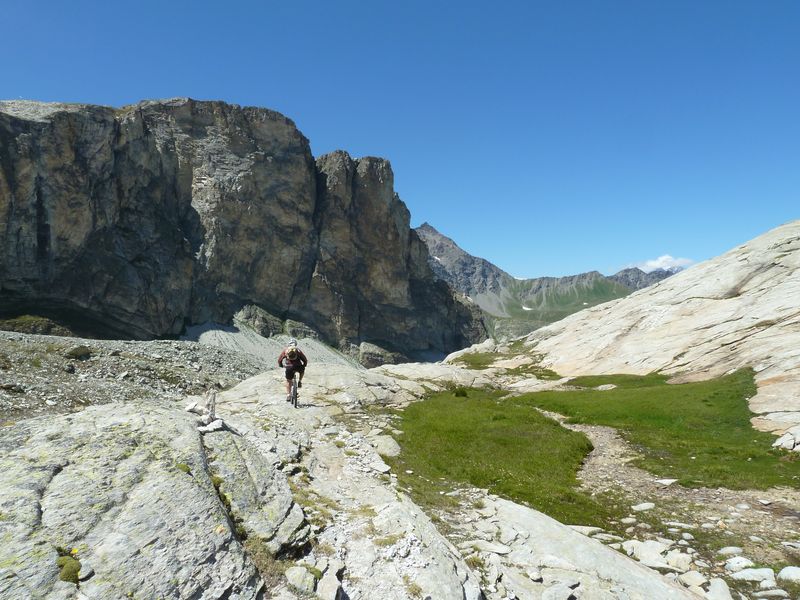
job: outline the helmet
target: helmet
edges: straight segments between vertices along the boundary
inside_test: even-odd
[[[297,347],[298,343],[296,339],[294,338],[290,338],[288,345],[290,347]]]

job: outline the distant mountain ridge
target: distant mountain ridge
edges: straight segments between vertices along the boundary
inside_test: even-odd
[[[636,267],[624,269],[608,277],[608,278],[628,287],[632,292],[654,284],[682,270],[679,266],[668,269],[659,268],[649,272],[646,272]]]
[[[674,271],[660,269],[647,273],[637,268],[627,268],[611,276],[605,276],[596,271],[563,277],[544,277],[519,280],[485,259],[471,255],[428,223],[423,223],[415,231],[428,248],[431,268],[434,274],[471,299],[489,316],[495,336],[522,335],[563,318],[584,308],[622,297],[669,277]]]

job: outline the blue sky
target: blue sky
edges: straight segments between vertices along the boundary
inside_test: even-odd
[[[310,140],[315,156],[341,147],[355,156],[378,155],[392,160],[397,190],[411,211],[413,226],[428,221],[466,249],[518,276],[563,275],[596,269],[606,273],[665,254],[696,260],[710,258],[800,214],[800,1],[782,0],[759,2],[678,0],[511,2],[267,2],[46,2],[7,0],[3,7],[4,32],[0,40],[0,97],[122,105],[148,98],[187,96],[274,108],[291,117]]]

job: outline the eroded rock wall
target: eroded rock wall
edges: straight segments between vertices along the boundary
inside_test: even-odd
[[[435,278],[428,264],[427,249],[410,226],[410,214],[393,189],[393,172],[387,160],[371,157],[353,159],[345,152],[334,152],[317,159],[319,204],[318,210],[319,254],[305,305],[312,311],[305,317],[314,322],[325,322],[324,315],[337,315],[326,322],[325,334],[343,348],[354,339],[366,339],[384,348],[401,352],[415,345],[413,340],[428,338],[429,347],[419,350],[436,350],[447,347],[461,347],[476,335],[482,339],[481,332],[470,332],[469,327],[478,320],[472,316],[470,307],[453,299],[452,291]]]
[[[255,305],[280,319],[303,320],[335,345],[350,351],[365,341],[408,356],[423,351],[445,352],[464,345],[483,332],[470,309],[456,301],[448,287],[436,283],[427,265],[427,252],[409,228],[408,210],[393,191],[389,162],[372,158],[357,160],[338,152],[314,162],[307,140],[289,119],[271,110],[184,99],[145,102],[118,110],[105,107],[13,101],[0,104],[0,312],[40,311],[73,318],[113,336],[144,338],[178,334],[186,324],[213,320],[228,322],[242,306]]]

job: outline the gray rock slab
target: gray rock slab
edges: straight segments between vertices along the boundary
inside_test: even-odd
[[[316,584],[314,576],[303,566],[294,566],[286,570],[285,575],[287,580],[291,586],[304,593],[310,593],[314,591]]]
[[[242,524],[249,537],[258,537],[273,554],[290,552],[301,548],[309,539],[310,528],[300,507],[295,503],[285,475],[277,469],[278,463],[277,455],[273,453],[264,454],[246,440],[229,432],[216,432],[204,435],[204,440],[213,458],[209,463],[209,468],[220,480],[219,491],[229,502],[234,519]]]
[[[401,451],[400,447],[393,437],[386,435],[380,435],[372,437],[372,442],[377,453],[382,456],[395,457],[399,455]]]
[[[131,593],[147,597],[257,598],[264,585],[229,525],[227,514],[217,495],[206,467],[204,450],[193,416],[169,405],[150,402],[97,406],[72,415],[31,419],[0,430],[0,537],[0,564],[7,569],[0,578],[0,597],[25,597],[31,594],[16,595],[19,590],[34,590],[40,595],[60,594],[66,584],[58,579],[56,546],[77,550],[77,557],[95,572],[93,576],[81,584],[81,594],[92,599],[117,599]]]
[[[687,571],[687,572],[680,574],[678,578],[680,582],[689,587],[699,587],[703,585],[707,582],[707,578],[703,575],[697,571]]]
[[[499,498],[495,503],[499,521],[530,533],[529,537],[523,542],[513,544],[513,551],[507,558],[525,569],[526,560],[528,567],[535,566],[537,556],[552,555],[564,564],[572,566],[576,573],[591,574],[594,587],[600,590],[616,589],[619,597],[627,597],[631,600],[689,599],[693,597],[689,592],[655,572],[596,541],[581,534],[536,511]]]
[[[777,578],[780,581],[784,581],[796,584],[800,584],[800,567],[794,566],[786,566],[778,573]]]
[[[731,574],[731,577],[737,580],[754,582],[773,581],[775,580],[775,575],[773,569],[769,568],[747,568]]]
[[[749,559],[745,557],[741,556],[735,556],[725,561],[725,569],[730,572],[734,573],[734,572],[743,571],[741,570],[755,566],[753,562]]]
[[[727,583],[722,578],[712,578],[709,583],[708,589],[706,593],[706,600],[733,600]]]
[[[343,600],[343,591],[341,585],[341,583],[335,575],[335,574],[329,572],[324,575],[317,585],[316,592],[317,597],[323,600]]]
[[[790,597],[789,593],[784,590],[780,589],[771,589],[773,590],[768,590],[756,592],[753,594],[754,598],[769,598],[782,599]]]

